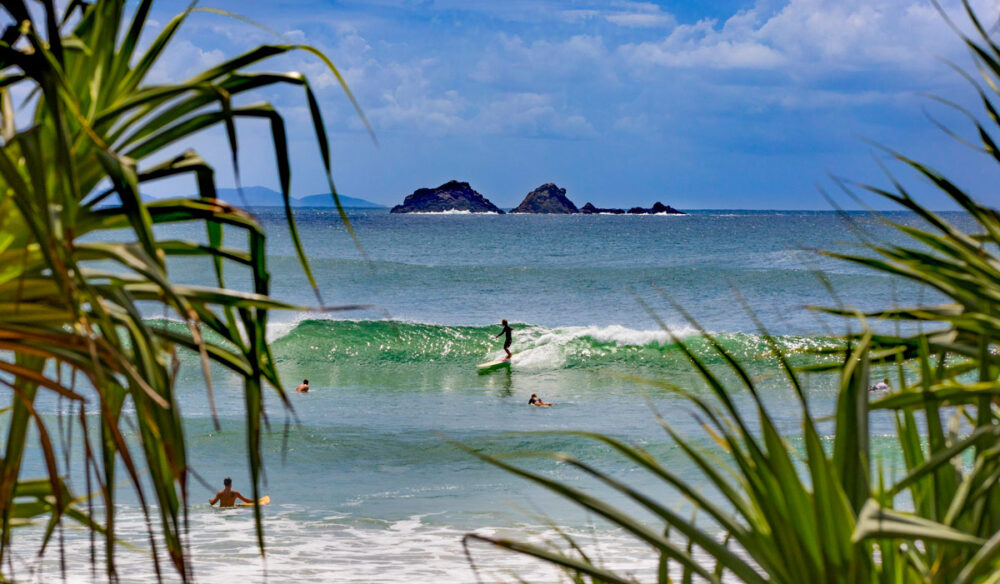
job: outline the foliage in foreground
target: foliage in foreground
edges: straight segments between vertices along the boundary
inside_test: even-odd
[[[583,472],[656,517],[654,524],[631,516],[604,499],[514,464],[509,458],[476,453],[481,458],[567,498],[646,544],[659,559],[658,583],[670,582],[673,563],[684,581],[800,582],[943,583],[1000,582],[1000,420],[994,404],[1000,395],[1000,255],[1000,213],[979,203],[931,168],[893,152],[895,158],[921,175],[958,205],[982,232],[967,234],[918,204],[896,180],[891,189],[864,187],[918,215],[927,225],[920,229],[884,220],[907,237],[905,246],[868,242],[868,254],[829,254],[934,288],[950,300],[947,305],[910,307],[860,315],[844,309],[829,310],[835,314],[909,322],[925,332],[903,336],[852,335],[838,365],[812,368],[837,371],[840,382],[832,448],[826,448],[801,382],[804,371],[794,370],[773,340],[765,334],[801,410],[803,455],[799,456],[779,434],[751,375],[709,335],[701,331],[742,387],[730,387],[677,337],[672,339],[704,380],[714,399],[664,383],[656,384],[683,396],[698,408],[707,433],[720,445],[720,451],[701,448],[659,419],[664,429],[718,494],[706,495],[699,485],[681,478],[640,447],[601,434],[573,433],[602,443],[685,498],[697,512],[697,522],[568,453],[548,455]],[[469,534],[466,539],[483,541],[558,565],[575,581],[626,584],[635,578],[605,568],[573,543],[566,549]],[[872,411],[888,411],[895,419],[895,440],[905,462],[906,476],[890,483],[873,465],[867,418]],[[1000,50],[968,9],[979,39],[965,38],[994,97],[1000,92]],[[986,154],[1000,163],[1000,153],[992,136],[1000,121],[990,96],[974,84],[989,120],[987,127],[970,115]],[[871,402],[867,390],[870,368],[876,365],[896,367],[898,390]],[[741,413],[732,401],[736,391],[749,392],[757,411]]]
[[[234,104],[240,95],[262,87],[301,87],[313,120],[321,159],[330,178],[330,153],[318,103],[306,79],[301,74],[261,72],[259,64],[297,49],[314,53],[340,79],[332,64],[313,47],[292,45],[263,45],[178,83],[152,85],[146,80],[194,6],[167,22],[155,37],[143,39],[153,0],[80,2],[29,4],[16,0],[2,3],[9,24],[0,36],[0,382],[12,391],[2,427],[4,450],[0,464],[0,565],[8,570],[13,528],[41,519],[47,521],[42,550],[67,516],[104,534],[105,573],[115,581],[115,484],[123,480],[133,484],[147,518],[155,507],[159,520],[150,519],[150,544],[157,577],[165,572],[152,527],[155,522],[173,570],[186,582],[193,578],[183,535],[190,474],[174,385],[178,348],[200,354],[210,400],[209,363],[218,364],[242,379],[253,495],[257,498],[262,465],[260,443],[267,386],[289,407],[264,335],[269,310],[289,307],[270,298],[264,232],[252,215],[216,198],[213,170],[195,151],[180,151],[179,144],[205,129],[224,128],[234,166],[238,164],[236,121],[255,120],[269,125],[290,231],[304,271],[316,289],[289,208],[290,162],[283,119],[269,103]],[[170,277],[167,259],[178,255],[193,258],[215,272],[216,286],[182,286]],[[139,191],[149,181],[188,176],[200,195],[145,203]],[[207,243],[165,240],[155,234],[154,225],[193,221],[204,225]],[[48,477],[30,481],[21,474],[30,431],[37,434]],[[71,416],[45,419],[34,407],[44,393],[56,395]],[[73,496],[65,479],[77,451],[86,481],[84,497]],[[252,290],[228,290],[223,275],[226,266],[251,274]],[[181,331],[143,321],[151,306],[154,314],[167,314],[187,324]],[[264,548],[259,510],[255,509],[258,543]],[[103,509],[99,526],[92,512],[95,498]],[[242,241],[237,248],[223,246],[224,230],[228,241]],[[25,102],[14,106],[14,93]]]

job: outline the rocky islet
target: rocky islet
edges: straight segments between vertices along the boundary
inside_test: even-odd
[[[684,213],[668,205],[665,205],[658,201],[651,208],[633,207],[628,210],[627,214],[684,214]]]
[[[626,212],[622,209],[612,208],[601,208],[595,207],[592,203],[588,202],[579,210],[583,214],[623,214]]]
[[[571,214],[580,212],[574,203],[566,197],[566,189],[559,187],[553,183],[547,183],[540,186],[528,194],[517,208],[513,209],[511,213],[561,214]]]
[[[503,214],[503,211],[478,192],[471,188],[468,182],[461,182],[452,180],[436,188],[424,188],[418,189],[404,199],[403,203],[392,208],[390,213],[435,213],[460,211],[465,211],[473,213],[492,213]]]
[[[504,214],[504,212],[485,197],[476,191],[466,182],[452,180],[436,188],[424,188],[418,189],[404,199],[403,203],[392,208],[390,213],[432,213],[459,212]],[[630,214],[635,215],[686,214],[673,207],[658,201],[650,208],[640,207],[633,207],[627,210],[615,208],[598,208],[589,202],[579,209],[566,195],[566,190],[553,183],[545,183],[527,194],[519,206],[510,213],[547,214]]]

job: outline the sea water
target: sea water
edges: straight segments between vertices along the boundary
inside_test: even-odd
[[[214,367],[213,384],[220,428],[216,430],[197,358],[184,356],[178,387],[191,466],[209,485],[191,482],[188,538],[196,577],[203,582],[457,582],[510,580],[555,581],[559,573],[523,557],[477,544],[464,551],[461,537],[469,532],[540,542],[557,538],[553,523],[592,547],[603,565],[642,577],[655,570],[657,557],[647,548],[556,496],[478,460],[462,447],[492,453],[569,452],[677,508],[688,509],[675,493],[593,441],[545,430],[585,430],[607,433],[648,449],[675,473],[708,488],[656,421],[657,412],[682,434],[705,441],[691,404],[647,380],[674,384],[707,394],[664,327],[685,340],[709,363],[722,364],[698,334],[699,327],[712,332],[758,378],[770,411],[794,447],[800,427],[800,410],[753,318],[759,319],[797,361],[816,359],[809,351],[836,347],[848,324],[807,308],[811,305],[871,309],[938,300],[931,291],[816,252],[864,253],[859,240],[901,241],[900,235],[875,216],[826,212],[703,211],[681,216],[392,215],[386,210],[352,210],[349,215],[359,242],[353,241],[333,210],[296,210],[296,219],[324,306],[367,305],[351,311],[297,310],[273,313],[268,334],[293,411],[285,410],[273,391],[265,397],[271,427],[264,441],[266,558],[257,549],[252,511],[211,509],[207,502],[228,475],[245,495],[250,493],[241,387],[237,378]],[[267,230],[272,295],[313,310],[320,302],[299,265],[280,209],[254,211]],[[61,580],[57,545],[38,563],[30,529],[15,547],[16,575]],[[66,528],[61,542],[68,581],[91,582],[90,540],[84,531]],[[146,525],[132,488],[122,483],[117,513],[120,538],[140,547],[147,545]],[[612,495],[575,469],[549,459],[525,458],[527,468],[605,496]],[[156,581],[149,554],[119,547],[117,567],[127,582]],[[515,358],[510,368],[478,376],[475,365],[501,355],[500,318],[512,322]],[[803,378],[815,413],[832,411],[837,381],[827,376]],[[213,285],[212,266],[184,259],[170,262],[171,275],[182,282]],[[164,237],[205,241],[203,226],[188,224],[163,228]],[[890,421],[873,419],[874,443],[891,460]],[[36,451],[26,465],[26,475],[41,476],[45,469]],[[234,268],[227,276],[227,286],[246,287],[248,276]],[[39,405],[49,422],[59,414],[59,403],[43,399]],[[556,406],[537,409],[526,404],[532,392]],[[169,314],[148,314],[160,326],[177,326]],[[736,403],[753,417],[748,396],[737,390]],[[246,245],[235,230],[227,233],[226,245]],[[891,220],[918,225],[913,215],[890,214]],[[312,388],[306,395],[291,391],[305,377]],[[82,478],[70,476],[73,488],[82,490]],[[969,228],[961,216],[946,214],[947,218]],[[642,512],[615,498],[623,510]]]

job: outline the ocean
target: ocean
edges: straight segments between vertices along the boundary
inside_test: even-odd
[[[645,379],[706,391],[658,321],[688,341],[710,363],[720,364],[697,334],[698,326],[712,332],[758,377],[769,409],[794,447],[800,427],[799,410],[754,320],[754,314],[800,364],[816,360],[809,350],[836,347],[848,323],[807,309],[811,305],[872,309],[938,300],[933,292],[815,252],[862,253],[860,239],[897,243],[901,236],[877,218],[861,213],[741,211],[700,211],[682,216],[391,215],[384,209],[350,211],[363,251],[349,237],[333,210],[304,208],[295,214],[325,305],[369,305],[344,313],[307,310],[273,314],[269,334],[286,390],[308,377],[312,391],[290,395],[295,414],[284,411],[275,393],[266,397],[271,428],[265,440],[266,487],[272,503],[263,510],[268,555],[259,557],[249,510],[213,510],[206,502],[230,475],[236,489],[249,494],[241,389],[237,379],[216,368],[214,386],[221,428],[214,428],[197,357],[184,356],[178,386],[192,467],[212,489],[192,481],[189,537],[196,578],[203,582],[441,582],[556,581],[559,574],[536,562],[479,544],[463,550],[463,534],[512,535],[535,541],[556,537],[553,522],[595,547],[606,565],[641,577],[655,569],[656,559],[646,548],[555,496],[479,461],[457,445],[493,453],[570,452],[682,510],[681,498],[602,446],[578,437],[538,432],[550,430],[587,430],[607,433],[644,446],[678,474],[704,484],[656,421],[656,411],[685,436],[705,440],[690,404]],[[273,296],[306,307],[318,304],[294,256],[280,208],[256,210],[267,229]],[[59,546],[51,546],[42,562],[35,560],[30,529],[15,539],[15,574],[59,581]],[[93,582],[87,533],[67,526],[62,541],[69,582]],[[137,546],[146,546],[146,527],[131,487],[122,483],[118,510],[120,537]],[[117,560],[125,582],[155,582],[148,553],[120,547]],[[830,413],[836,396],[836,378],[814,374],[804,379],[814,413]],[[593,492],[609,494],[576,471],[548,459],[530,458],[523,465]],[[500,318],[512,322],[515,358],[510,368],[479,376],[475,365],[501,355]],[[183,259],[171,262],[171,273],[182,282],[213,284],[211,266]],[[886,464],[894,465],[890,420],[874,417],[874,442]],[[166,227],[165,237],[204,241],[201,226]],[[59,403],[45,399],[39,407],[48,420],[59,415]],[[41,456],[33,456],[26,466],[28,475],[43,475]],[[556,404],[548,409],[527,406],[531,393]],[[889,214],[893,220],[917,225],[913,215]],[[245,276],[233,271],[230,286],[245,286]],[[748,396],[737,391],[736,403],[750,411]],[[689,322],[671,303],[686,309],[699,323]],[[148,316],[172,327],[169,313]],[[962,215],[944,214],[964,228]]]

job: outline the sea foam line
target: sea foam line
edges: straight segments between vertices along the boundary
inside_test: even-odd
[[[500,215],[496,212],[475,212],[468,210],[449,209],[444,211],[435,211],[413,212],[404,213],[407,215],[463,215],[467,216],[476,215]]]
[[[569,355],[565,348],[577,340],[591,340],[601,344],[611,344],[622,347],[638,347],[652,345],[664,346],[670,342],[670,334],[663,330],[638,330],[618,325],[602,326],[581,326],[550,329],[542,327],[531,327],[519,332],[518,339],[511,349],[518,353],[517,361],[518,367],[524,369],[547,369],[563,367],[569,363]],[[675,335],[681,338],[697,334],[697,330],[691,327],[684,327],[673,331]]]
[[[561,581],[560,572],[552,566],[484,544],[474,544],[469,548],[477,570],[471,567],[461,542],[466,531],[455,526],[426,521],[427,513],[390,520],[361,517],[316,518],[293,504],[268,508],[264,518],[268,553],[266,562],[258,555],[252,513],[195,508],[191,512],[190,549],[196,578],[208,582],[280,583],[287,582],[473,582],[477,575],[485,581],[501,581],[515,574],[530,581]],[[623,573],[654,576],[659,560],[645,545],[615,529],[566,528],[566,532],[592,550],[598,547],[607,567]],[[65,530],[66,582],[90,582],[90,542],[86,530]],[[131,583],[157,582],[149,555],[119,547],[115,560],[120,574],[127,574]],[[486,536],[513,537],[535,543],[559,540],[560,534],[544,526],[518,524],[499,526],[484,526],[475,532]],[[145,520],[133,509],[120,509],[118,536],[143,549],[147,549]],[[60,580],[58,554],[49,552],[41,561],[41,576]],[[26,574],[35,565],[34,556],[15,558],[19,574]],[[97,553],[103,557],[103,546],[98,538]],[[165,581],[178,581],[168,570]]]

